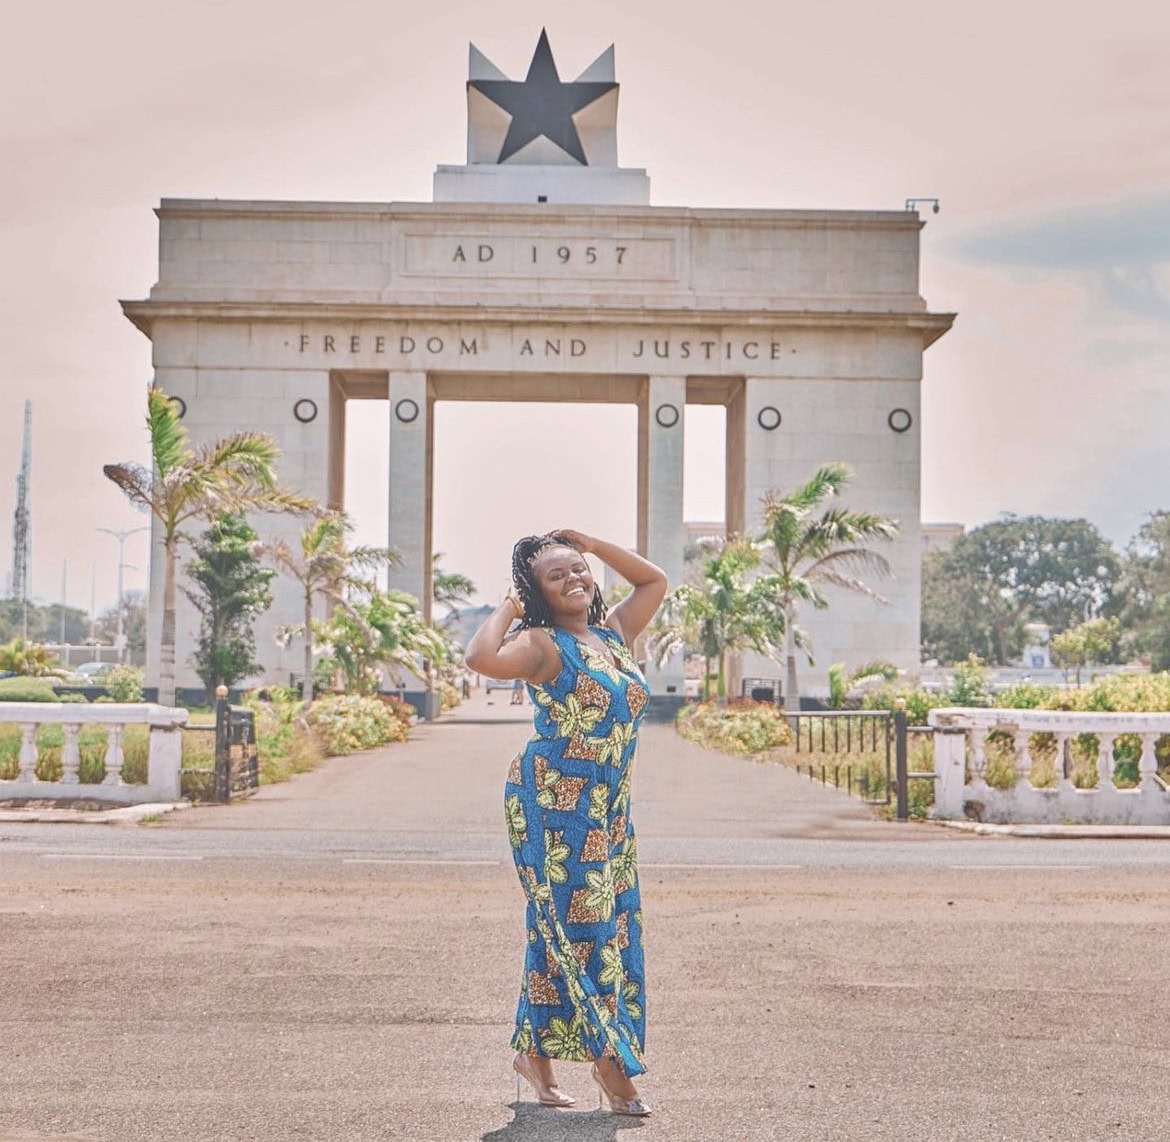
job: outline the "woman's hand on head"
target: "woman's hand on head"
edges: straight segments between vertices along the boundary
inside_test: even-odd
[[[561,537],[582,554],[588,554],[593,550],[594,540],[589,536],[572,528],[557,528],[551,534]]]

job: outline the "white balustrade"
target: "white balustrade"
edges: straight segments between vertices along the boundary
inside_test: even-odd
[[[174,801],[180,799],[181,731],[189,716],[186,710],[147,704],[12,703],[0,702],[0,724],[15,724],[20,728],[19,773],[14,780],[0,780],[0,799],[80,799],[134,803]],[[147,783],[126,783],[121,775],[125,759],[123,744],[125,727],[144,724],[148,731]],[[44,725],[59,725],[62,731],[61,778],[54,782],[38,780],[35,772],[39,756],[36,735]],[[106,734],[102,781],[94,783],[80,782],[81,734],[86,726],[99,726]]]
[[[994,823],[1170,824],[1170,792],[1157,773],[1156,743],[1164,735],[1170,735],[1170,713],[1110,713],[1001,709],[952,708],[932,710],[929,721],[934,731],[936,794],[932,816],[943,819],[971,818]],[[1141,741],[1134,785],[1117,783],[1116,749],[1122,737],[1136,737]],[[1014,771],[1009,780],[987,781],[990,753],[998,752],[1000,766],[1010,757]],[[1050,784],[1035,786],[1037,754],[1052,758],[1053,777]],[[1078,745],[1081,751],[1078,780],[1087,787],[1078,788],[1073,776]],[[1095,757],[1087,752],[1089,735],[1097,739]],[[1042,746],[1032,740],[1037,734],[1046,735]]]

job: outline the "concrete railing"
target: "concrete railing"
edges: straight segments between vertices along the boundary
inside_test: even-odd
[[[0,724],[16,724],[20,730],[19,773],[15,780],[0,780],[0,799],[88,799],[126,803],[173,801],[180,799],[181,729],[188,719],[188,711],[150,704],[0,703]],[[124,782],[121,773],[124,762],[123,737],[126,726],[145,725],[149,729],[146,784]],[[60,725],[63,737],[61,752],[62,775],[58,781],[39,781],[35,773],[39,757],[36,732],[44,725]],[[82,784],[80,777],[82,728],[95,725],[106,730],[102,782]]]
[[[949,708],[931,711],[936,777],[933,817],[947,819],[971,818],[992,823],[1035,823],[1170,824],[1170,793],[1157,772],[1156,746],[1162,735],[1170,735],[1170,713],[1109,713],[1030,710]],[[1122,736],[1141,743],[1136,768],[1136,785],[1121,788],[1115,781],[1119,769],[1114,750]],[[1096,737],[1096,756],[1089,759],[1096,775],[1095,788],[1079,788],[1073,783],[1074,749],[1083,751],[1090,740],[1081,735]],[[1011,751],[1010,788],[993,787],[986,780],[990,752],[996,755],[1002,773],[1007,749]],[[1037,788],[1031,781],[1036,760],[1052,768],[1044,787]]]

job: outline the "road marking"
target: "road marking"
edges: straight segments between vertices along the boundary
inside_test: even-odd
[[[955,870],[997,871],[999,870],[1037,870],[1046,871],[1053,870],[1076,871],[1085,871],[1101,869],[1102,865],[1030,864],[1026,864],[1004,863],[1006,864],[953,864],[948,867]]]
[[[347,864],[370,864],[442,866],[499,866],[503,862],[496,860],[459,860],[437,859],[387,858],[343,858],[342,863]]]
[[[200,855],[137,854],[91,853],[45,853],[39,854],[43,859],[58,860],[119,860],[142,861],[201,861],[205,858]]]

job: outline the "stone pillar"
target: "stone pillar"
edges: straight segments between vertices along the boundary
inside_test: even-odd
[[[885,660],[912,674],[918,668],[920,591],[919,487],[919,384],[917,376],[882,377],[882,371],[897,371],[874,359],[875,379],[834,376],[798,377],[746,376],[742,396],[728,403],[728,531],[758,529],[763,519],[762,499],[772,489],[790,490],[806,482],[821,465],[836,461],[847,463],[854,473],[838,506],[890,515],[900,525],[896,539],[870,545],[889,561],[894,575],[886,578],[867,573],[861,577],[888,601],[884,604],[866,595],[828,587],[829,609],[817,612],[806,604],[799,607],[798,622],[812,637],[815,666],[802,651],[797,654],[799,689],[805,696],[825,693],[827,664],[841,661],[848,669],[873,660]],[[744,675],[784,677],[784,663],[745,653]]]
[[[389,382],[390,431],[389,436],[389,502],[388,543],[401,556],[402,564],[389,569],[389,586],[417,597],[425,615],[430,615],[432,425],[432,411],[427,392],[427,380],[425,372],[391,372]]]
[[[961,820],[965,814],[963,809],[966,784],[966,733],[963,729],[939,727],[935,725],[933,736],[936,781],[935,786],[935,801],[930,815],[935,819]]]
[[[181,796],[181,773],[182,739],[180,725],[151,724],[149,732],[148,759],[148,784],[154,797],[161,800],[179,800]],[[185,720],[186,714],[181,712]]]
[[[672,589],[682,581],[685,533],[683,523],[684,424],[686,401],[686,377],[651,376],[647,379],[644,398],[639,405],[638,489],[639,493],[638,549],[666,572]],[[647,677],[656,698],[681,700],[684,694],[683,660],[678,654],[660,669],[651,660],[647,664]]]

